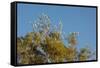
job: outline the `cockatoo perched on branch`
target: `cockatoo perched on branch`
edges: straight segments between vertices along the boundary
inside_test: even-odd
[[[77,43],[77,37],[79,34],[79,32],[71,32],[69,36],[68,37],[68,43],[72,45],[76,45]]]

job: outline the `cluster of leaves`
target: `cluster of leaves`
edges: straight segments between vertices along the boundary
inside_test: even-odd
[[[31,64],[48,63],[53,63],[62,62],[79,61],[84,61],[88,60],[91,56],[92,52],[87,48],[83,48],[79,50],[81,51],[78,51],[76,47],[77,43],[77,34],[78,34],[77,32],[73,32],[69,34],[69,35],[66,40],[66,37],[62,38],[62,25],[61,21],[60,24],[57,30],[57,27],[52,27],[50,22],[50,18],[46,15],[42,14],[44,15],[39,16],[38,20],[34,22],[36,22],[37,23],[33,23],[33,31],[27,34],[25,35],[27,36],[22,37],[18,37],[17,40],[17,63],[20,64]],[[68,44],[64,44],[64,43],[63,39],[64,40],[69,43]]]

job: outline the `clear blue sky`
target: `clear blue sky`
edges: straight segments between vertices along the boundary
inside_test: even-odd
[[[96,8],[88,8],[84,7],[64,6],[57,6],[43,5],[23,4],[18,4],[18,8],[17,9],[18,13],[17,17],[18,15],[18,25],[17,30],[18,28],[18,34],[17,32],[18,37],[21,36],[25,36],[27,33],[32,31],[32,25],[28,23],[32,23],[41,13],[44,13],[48,15],[48,17],[49,15],[51,19],[51,23],[54,24],[58,24],[60,20],[60,18],[63,24],[63,30],[67,35],[70,32],[78,32],[80,33],[78,37],[78,43],[79,41],[78,46],[79,48],[84,47],[85,44],[89,43],[92,50],[93,48],[95,51],[96,45]]]

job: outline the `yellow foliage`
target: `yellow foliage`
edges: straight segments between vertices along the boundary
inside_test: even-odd
[[[74,61],[76,57],[76,53],[77,55],[76,50],[75,48],[68,47],[70,48],[66,48],[66,57],[67,61]]]
[[[55,40],[55,38],[46,37],[46,50],[49,55],[49,56],[51,59],[52,60],[55,62],[62,62],[66,54],[66,50],[64,45],[61,40],[57,40],[59,39]]]

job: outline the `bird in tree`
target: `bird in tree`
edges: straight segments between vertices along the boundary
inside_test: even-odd
[[[79,34],[79,32],[71,32],[69,36],[68,37],[68,43],[73,46],[74,45],[78,44],[77,43],[77,37]]]

